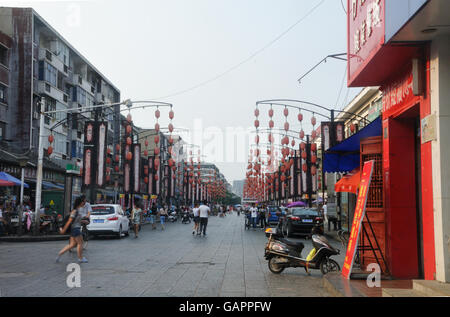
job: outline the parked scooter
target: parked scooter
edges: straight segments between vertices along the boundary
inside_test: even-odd
[[[182,216],[182,223],[184,224],[191,223],[191,218],[189,213],[188,212],[184,212]]]
[[[170,212],[170,213],[168,217],[168,221],[172,222],[176,222],[177,220],[177,213],[174,211]]]
[[[314,248],[310,253],[308,259],[302,258],[302,252],[305,245],[301,242],[297,242],[290,240],[284,238],[280,224],[275,228],[268,228],[265,232],[269,239],[265,248],[265,257],[268,262],[268,266],[270,271],[275,274],[281,274],[285,268],[292,267],[304,267],[307,273],[309,269],[320,269],[324,275],[330,272],[340,271],[340,267],[338,263],[329,257],[340,254],[340,250],[333,248],[325,237],[321,231],[320,227],[313,227],[312,243]]]

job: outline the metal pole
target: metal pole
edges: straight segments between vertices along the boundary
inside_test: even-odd
[[[19,226],[18,231],[19,237],[22,233],[22,228],[23,206],[23,202],[24,184],[24,167],[22,167],[21,170],[21,180],[20,197],[20,201],[19,220]]]
[[[42,190],[43,170],[43,142],[42,138],[44,137],[43,131],[44,129],[44,117],[45,97],[42,97],[40,104],[41,108],[40,115],[39,134],[38,147],[38,158],[37,175],[36,186],[35,209],[35,224],[34,235],[38,235],[40,230],[40,211]]]

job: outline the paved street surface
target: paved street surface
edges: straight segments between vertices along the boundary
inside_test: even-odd
[[[66,280],[69,273],[65,271],[68,264],[76,261],[76,253],[64,255],[61,263],[55,263],[56,253],[68,242],[0,243],[0,291],[2,296],[151,296],[209,297],[214,296],[229,297],[330,296],[322,286],[322,274],[316,269],[308,277],[303,268],[287,269],[280,275],[273,274],[268,270],[267,263],[263,256],[265,243],[267,239],[261,229],[246,231],[244,227],[244,217],[232,214],[224,218],[210,217],[206,237],[192,236],[192,224],[168,223],[165,230],[152,230],[150,225],[143,226],[138,239],[134,239],[134,234],[120,240],[113,238],[98,238],[90,241],[86,255],[90,263],[81,264],[81,288],[67,288]],[[302,240],[305,244],[304,257],[312,249],[310,240]],[[345,256],[342,254],[336,259],[342,265]],[[338,243],[332,242],[336,247],[340,247]]]

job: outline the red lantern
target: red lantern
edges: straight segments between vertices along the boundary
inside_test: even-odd
[[[49,156],[50,155],[53,153],[53,147],[51,146],[49,146],[47,150]]]
[[[131,137],[127,137],[126,141],[127,145],[131,145],[132,144],[132,140]]]
[[[316,175],[317,171],[316,167],[314,166],[312,166],[311,169],[311,173],[314,177]]]
[[[148,177],[144,177],[144,183],[147,184],[148,184]]]
[[[259,114],[259,109],[255,109],[255,113],[254,111],[255,115],[255,117],[258,117],[260,113]]]
[[[107,165],[111,164],[111,160],[108,156],[106,159],[106,164],[109,164]]]
[[[305,133],[302,129],[300,132],[300,139],[302,139],[303,140],[305,136]]]
[[[303,121],[303,114],[299,113],[298,115],[298,119],[300,123],[301,122]]]
[[[148,147],[149,143],[147,138],[145,141],[145,146]]]
[[[300,149],[303,150],[307,149],[306,148],[306,143],[304,142],[303,141],[300,145]]]
[[[170,123],[168,127],[169,131],[172,132],[173,132],[173,130],[174,128],[172,123]]]
[[[174,117],[174,113],[172,109],[169,113],[169,118],[172,120]]]
[[[311,158],[311,163],[316,164],[317,160],[317,156],[313,155]]]
[[[120,144],[116,144],[116,152],[120,152]]]
[[[307,158],[307,154],[304,150],[301,154],[301,156],[304,160],[305,159]]]
[[[144,150],[144,156],[147,157],[148,155],[148,150]]]
[[[159,179],[158,175],[156,173],[154,177],[155,181],[158,181]]]
[[[269,122],[269,127],[272,128],[274,127],[274,122],[275,121],[271,120]]]
[[[127,152],[126,157],[127,160],[130,161],[132,160],[132,153],[131,152]]]
[[[306,163],[302,165],[302,168],[304,172],[308,172],[307,171],[308,168]]]
[[[350,129],[352,133],[354,133],[356,129],[355,123],[354,125],[353,122],[350,126]]]
[[[131,114],[128,114],[127,117],[127,119],[126,119],[128,123],[131,123],[132,119],[132,118]]]
[[[291,146],[294,147],[296,142],[295,142],[294,138],[291,142]]]
[[[156,123],[155,126],[155,131],[158,132],[159,132],[160,128],[160,127],[159,123]]]
[[[127,134],[131,134],[132,130],[132,129],[131,125],[127,125],[126,128],[126,132]]]
[[[285,122],[284,127],[285,131],[289,131],[289,123],[287,122]]]
[[[316,119],[314,116],[311,118],[311,122],[314,127],[316,124]]]
[[[317,144],[316,143],[312,143],[311,146],[311,150],[315,152],[317,151]]]
[[[159,135],[158,135],[154,137],[154,140],[155,144],[158,144],[160,140],[160,139]]]
[[[289,111],[288,108],[285,108],[283,114],[284,112],[284,116],[287,117],[289,115]]]
[[[259,120],[255,120],[254,124],[257,129],[259,126]]]
[[[160,112],[158,108],[155,112],[155,116],[158,120],[160,117]]]
[[[311,134],[312,139],[315,139],[317,137],[317,133],[314,129]]]
[[[119,166],[115,166],[114,169],[117,174],[119,171]]]
[[[273,109],[270,109],[269,112],[269,117],[272,118],[274,114],[274,113]]]
[[[53,143],[54,139],[53,135],[51,133],[48,137],[48,139],[49,143]]]

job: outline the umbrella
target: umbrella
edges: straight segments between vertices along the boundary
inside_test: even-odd
[[[14,183],[11,185],[3,185],[6,186],[19,186],[23,183],[21,181],[7,173],[4,172],[0,172],[0,181],[5,181],[10,183]],[[24,182],[24,187],[27,188],[29,188],[29,185],[25,183]]]
[[[0,185],[1,187],[6,186],[13,186],[16,185],[12,182],[7,181],[3,180],[0,180]]]
[[[306,207],[307,205],[307,204],[301,201],[296,201],[298,202],[294,202],[290,204],[287,206],[288,208],[295,207]]]

